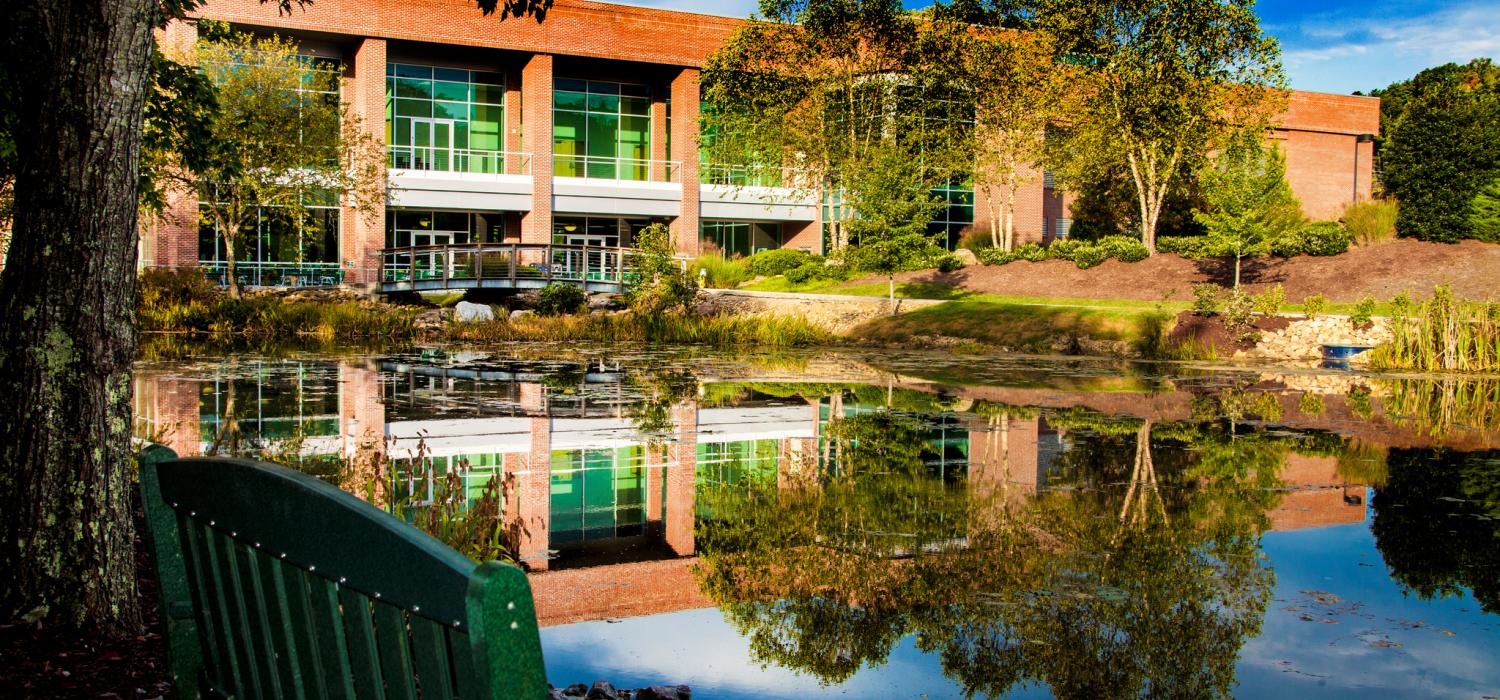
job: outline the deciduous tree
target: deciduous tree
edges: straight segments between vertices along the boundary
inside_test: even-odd
[[[1234,258],[1234,288],[1239,289],[1243,258],[1268,255],[1270,243],[1279,237],[1293,231],[1304,222],[1299,203],[1286,179],[1284,159],[1278,148],[1260,145],[1257,134],[1249,134],[1217,157],[1201,176],[1207,208],[1194,211],[1195,216],[1205,228],[1210,245],[1217,254]]]

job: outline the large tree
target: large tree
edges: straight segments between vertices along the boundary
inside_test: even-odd
[[[1413,78],[1381,91],[1385,137],[1380,150],[1381,178],[1384,188],[1401,202],[1397,223],[1398,235],[1431,241],[1454,242],[1474,236],[1469,207],[1482,188],[1500,175],[1500,68],[1487,59],[1477,59],[1465,65],[1450,64],[1423,71]]]
[[[1208,156],[1236,132],[1268,123],[1284,103],[1283,80],[1277,43],[1262,33],[1251,0],[1127,0],[1105,3],[1076,0],[1038,0],[1035,22],[1053,32],[1067,61],[1080,68],[1071,115],[1056,152],[1065,156],[1055,169],[1065,185],[1076,187],[1104,168],[1122,164],[1129,172],[1144,244],[1154,253],[1158,224],[1169,194],[1179,186],[1179,174],[1197,169]]]
[[[14,173],[14,225],[8,263],[0,274],[0,394],[8,399],[0,406],[0,606],[0,618],[44,621],[113,634],[136,633],[139,628],[130,498],[134,472],[131,448],[131,365],[135,354],[134,304],[140,161],[144,110],[151,84],[152,30],[198,6],[197,0],[35,0],[6,3],[0,13],[6,32],[0,50],[0,173]],[[501,8],[507,15],[546,7],[548,0],[507,0]],[[286,11],[303,0],[275,0]],[[496,10],[496,0],[480,0],[481,9]]]

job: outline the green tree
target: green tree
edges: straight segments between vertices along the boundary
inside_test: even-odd
[[[279,37],[259,38],[246,34],[230,34],[199,42],[195,59],[218,93],[218,104],[210,128],[215,157],[194,172],[179,171],[197,180],[204,220],[214,225],[223,244],[228,287],[232,296],[240,294],[235,262],[245,233],[253,233],[259,219],[274,214],[284,225],[299,231],[313,228],[311,204],[341,200],[365,217],[377,215],[385,199],[385,159],[383,149],[362,127],[358,119],[339,98],[338,73],[316,67],[299,54],[295,42]]]
[[[1210,244],[1217,254],[1234,258],[1234,288],[1239,289],[1243,258],[1268,255],[1271,241],[1296,230],[1303,222],[1300,204],[1286,179],[1284,157],[1276,147],[1261,146],[1253,133],[1219,155],[1201,176],[1207,209],[1195,211],[1195,216],[1205,229]]]
[[[632,255],[633,275],[626,296],[632,309],[645,313],[659,313],[676,308],[688,311],[697,292],[696,281],[675,258],[670,228],[666,224],[656,223],[647,227],[636,235],[634,251]]]
[[[851,203],[859,198],[863,168],[881,151],[899,147],[907,154],[903,167],[928,171],[924,176],[937,183],[946,179],[966,120],[950,112],[966,109],[959,101],[934,98],[950,87],[939,83],[952,73],[927,57],[939,55],[952,44],[922,41],[923,25],[896,0],[764,0],[760,15],[744,24],[708,60],[703,71],[704,127],[713,137],[704,141],[705,160],[719,166],[748,166],[788,172],[782,184],[814,194],[823,205],[832,250],[839,251],[851,240],[847,224],[855,216]]]
[[[1056,140],[1054,171],[1070,189],[1084,183],[1102,168],[1123,165],[1129,173],[1144,244],[1154,253],[1158,226],[1167,200],[1184,168],[1195,170],[1236,133],[1268,123],[1285,102],[1278,44],[1262,33],[1251,0],[1134,0],[1106,3],[1079,0],[1039,0],[1036,21],[1059,38],[1059,51],[1082,69],[1074,91],[1079,100],[1070,112],[1075,118]]]
[[[1384,188],[1401,202],[1396,224],[1400,236],[1449,243],[1476,236],[1470,216],[1471,205],[1482,189],[1500,175],[1500,68],[1487,59],[1476,59],[1465,65],[1450,64],[1423,71],[1409,81],[1390,86],[1382,95],[1399,113],[1385,115],[1385,138],[1380,150],[1381,176]]]
[[[1473,237],[1479,240],[1494,243],[1500,243],[1500,178],[1496,178],[1480,190],[1471,203],[1469,221]]]
[[[899,149],[883,149],[868,162],[856,167],[851,208],[853,215],[846,223],[850,243],[849,260],[856,268],[887,275],[890,311],[895,314],[894,275],[913,266],[917,262],[929,256],[937,246],[927,226],[946,203],[931,194],[933,182],[924,176],[921,168],[908,167],[904,154]]]
[[[134,470],[131,445],[131,367],[136,350],[135,315],[137,233],[144,113],[151,88],[153,30],[201,5],[198,0],[34,0],[4,4],[0,16],[7,33],[0,41],[0,173],[14,176],[13,235],[0,281],[0,393],[8,397],[0,415],[0,619],[37,621],[112,634],[138,634],[139,627],[130,496]],[[544,9],[547,0],[506,0],[506,11]],[[285,12],[304,0],[274,0]]]

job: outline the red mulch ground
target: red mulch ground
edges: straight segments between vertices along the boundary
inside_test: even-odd
[[[140,534],[144,532],[144,523],[136,511],[136,544],[140,603],[145,627],[137,633],[118,640],[98,639],[69,630],[22,623],[0,623],[0,692],[5,698],[153,698],[170,696],[171,690],[166,667],[166,645],[159,633],[156,578]]]
[[[1348,253],[1330,257],[1265,258],[1246,262],[1241,277],[1251,293],[1277,282],[1284,286],[1290,303],[1298,303],[1307,296],[1320,293],[1337,302],[1355,302],[1368,295],[1384,301],[1406,290],[1418,298],[1428,296],[1437,284],[1451,284],[1461,298],[1500,300],[1500,245],[1468,241],[1454,245],[1399,240],[1379,245],[1351,249]],[[903,274],[897,280],[954,284],[970,291],[1009,295],[1078,298],[1118,298],[1156,301],[1165,298],[1189,300],[1192,284],[1212,282],[1230,284],[1234,267],[1219,260],[1189,260],[1165,253],[1134,264],[1111,260],[1085,271],[1068,261],[1016,262],[1002,266],[973,266],[949,274],[927,271]]]
[[[1217,353],[1231,354],[1238,350],[1251,350],[1256,343],[1246,339],[1244,332],[1234,333],[1226,328],[1221,315],[1206,317],[1197,315],[1190,311],[1184,311],[1179,314],[1168,339],[1169,345],[1175,347],[1187,345],[1206,349],[1213,348]],[[1256,317],[1253,322],[1256,331],[1265,334],[1281,330],[1290,325],[1291,320],[1281,316],[1271,317]]]

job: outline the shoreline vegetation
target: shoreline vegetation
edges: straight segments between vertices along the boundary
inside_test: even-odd
[[[1330,304],[1319,294],[1290,304],[1278,285],[1254,296],[1205,284],[1193,288],[1194,301],[1042,298],[976,293],[936,282],[909,282],[898,285],[897,298],[935,300],[939,303],[894,315],[871,318],[840,334],[796,313],[703,311],[699,305],[647,311],[613,308],[590,308],[582,295],[559,308],[545,293],[532,300],[535,310],[508,313],[502,305],[490,306],[494,319],[461,321],[451,309],[407,303],[358,300],[346,292],[260,292],[233,298],[192,270],[147,272],[142,275],[138,318],[143,333],[235,344],[265,345],[288,341],[328,345],[332,343],[553,342],[642,343],[779,348],[856,345],[870,347],[938,348],[966,354],[997,352],[1051,353],[1173,360],[1217,360],[1256,349],[1262,338],[1300,320],[1344,314],[1355,332],[1381,316],[1389,319],[1393,337],[1368,354],[1369,367],[1382,370],[1493,372],[1500,368],[1500,303],[1458,300],[1450,288],[1438,287],[1427,301],[1414,301],[1405,293],[1385,303],[1369,298],[1354,304]],[[885,284],[810,285],[801,294],[885,297]],[[764,277],[750,289],[781,291],[799,286],[780,276]]]

